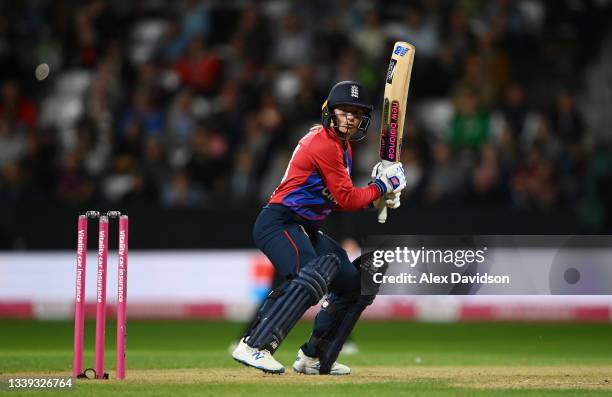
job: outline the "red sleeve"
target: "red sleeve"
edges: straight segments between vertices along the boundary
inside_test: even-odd
[[[343,153],[338,142],[325,140],[321,140],[308,147],[310,153],[316,166],[319,171],[324,182],[340,208],[346,211],[357,211],[365,208],[373,201],[380,197],[380,191],[375,185],[371,185],[361,188],[354,187],[348,171],[344,165],[343,158]]]

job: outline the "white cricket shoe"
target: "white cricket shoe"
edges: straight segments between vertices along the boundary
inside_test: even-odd
[[[279,374],[284,373],[285,369],[282,364],[281,364],[273,358],[271,353],[267,350],[261,350],[248,346],[242,338],[232,353],[232,357],[237,361],[245,365],[253,367],[267,373],[272,373]]]
[[[298,355],[293,365],[293,370],[298,373],[309,375],[319,375],[320,362],[318,358],[313,358],[308,356],[303,353],[302,349],[298,350]],[[348,375],[351,373],[351,369],[347,366],[336,362],[334,362],[332,366],[330,371],[330,375]]]

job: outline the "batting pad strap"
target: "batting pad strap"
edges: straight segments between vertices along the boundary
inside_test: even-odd
[[[315,303],[322,299],[326,292],[327,288],[327,284],[326,280],[313,269],[306,268],[301,271],[299,277],[295,278],[295,282],[305,288],[304,289],[310,293]]]
[[[328,254],[316,258],[304,266],[287,287],[284,293],[274,301],[261,320],[253,329],[246,343],[253,348],[264,349],[274,352],[307,309],[318,302],[327,292],[328,287],[340,268],[340,260],[336,254]]]

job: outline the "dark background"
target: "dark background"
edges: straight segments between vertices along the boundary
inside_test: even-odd
[[[334,214],[325,225],[325,231],[332,236],[361,240],[368,235],[379,234],[574,234],[579,224],[570,212],[563,215],[538,211],[500,210],[493,208],[470,208],[462,207],[454,209],[426,209],[404,208],[401,213],[392,212],[385,225],[378,224],[375,211],[366,211],[355,214]],[[129,245],[133,249],[253,248],[251,229],[260,208],[256,207],[219,206],[212,209],[169,209],[161,210],[155,206],[127,207],[130,218]],[[16,205],[12,209],[0,211],[2,222],[0,237],[0,249],[74,249],[76,245],[76,232],[77,214],[74,210],[61,207],[49,207],[45,214],[41,214],[29,205]],[[95,247],[97,243],[97,221],[89,220],[89,247]],[[110,247],[116,247],[117,222],[110,221]]]

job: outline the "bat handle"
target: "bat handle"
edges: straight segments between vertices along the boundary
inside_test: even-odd
[[[387,218],[387,208],[388,207],[384,206],[378,209],[378,222],[381,223],[385,223]]]
[[[382,205],[382,206],[378,208],[378,222],[381,223],[385,223],[387,218],[387,207],[386,205]],[[382,160],[382,165],[384,170],[394,164],[394,161]],[[384,200],[384,194],[381,198],[381,200]]]

